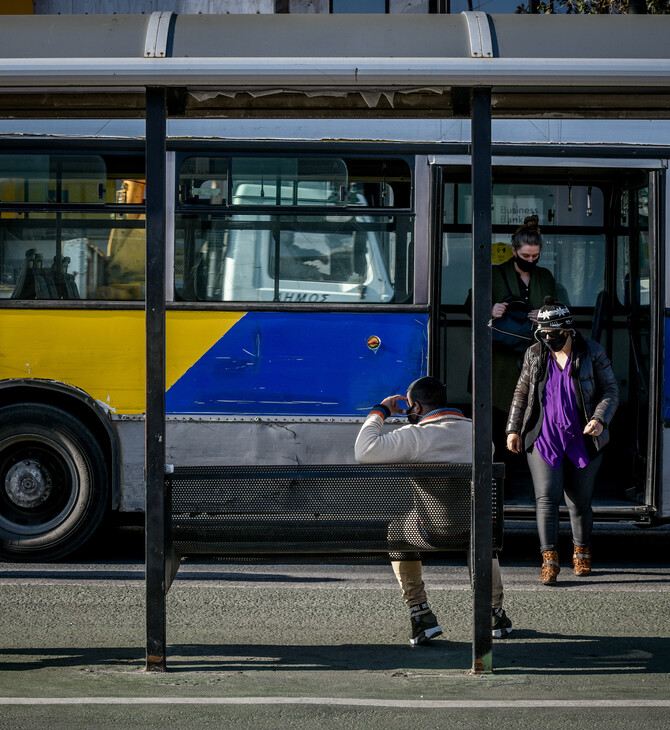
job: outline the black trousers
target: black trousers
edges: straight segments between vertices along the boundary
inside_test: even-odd
[[[545,462],[536,449],[532,448],[528,455],[528,463],[533,481],[536,506],[536,515],[541,551],[556,550],[558,544],[559,522],[559,506],[564,493],[570,519],[574,544],[580,546],[589,547],[593,523],[593,513],[591,504],[596,476],[602,460],[602,454],[598,455],[583,468],[577,468],[568,457],[564,457],[562,463],[555,469]]]

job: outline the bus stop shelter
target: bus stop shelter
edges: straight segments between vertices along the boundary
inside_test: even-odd
[[[670,16],[590,16],[488,15],[478,12],[436,16],[405,15],[365,16],[178,15],[158,11],[150,16],[6,16],[0,29],[0,117],[15,119],[40,118],[146,118],[146,509],[147,669],[163,672],[166,665],[165,599],[170,567],[165,504],[165,281],[166,123],[168,118],[459,118],[471,120],[473,346],[473,499],[471,541],[474,580],[472,669],[477,672],[491,670],[490,598],[491,594],[491,344],[489,331],[491,274],[491,119],[566,118],[670,118]]]

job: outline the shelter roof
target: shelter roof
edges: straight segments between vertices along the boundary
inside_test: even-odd
[[[149,15],[68,15],[6,16],[0,28],[0,115],[19,117],[143,116],[145,86],[166,86],[169,91],[169,112],[172,116],[359,117],[469,117],[469,89],[475,86],[491,86],[494,117],[561,117],[670,118],[670,15],[488,15],[478,12],[444,15],[184,15],[160,12]]]

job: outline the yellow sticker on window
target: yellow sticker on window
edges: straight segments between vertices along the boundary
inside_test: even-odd
[[[512,248],[509,244],[502,242],[497,242],[492,245],[492,251],[491,255],[492,259],[492,264],[501,264],[511,259],[513,255]]]

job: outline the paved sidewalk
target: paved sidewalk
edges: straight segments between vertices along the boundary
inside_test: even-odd
[[[466,568],[453,563],[429,564],[425,572],[430,599],[446,633],[427,647],[410,647],[407,641],[408,621],[389,567],[383,563],[303,565],[209,563],[183,565],[168,597],[169,672],[163,675],[144,673],[144,602],[143,565],[132,561],[121,565],[75,565],[39,566],[0,565],[0,611],[3,618],[0,646],[0,728],[128,727],[344,728],[473,727],[622,727],[670,727],[670,568],[605,567],[584,581],[562,572],[559,587],[546,589],[538,584],[536,566],[504,567],[507,610],[516,626],[512,638],[494,642],[494,674],[478,678],[468,675],[471,664],[471,599]]]

